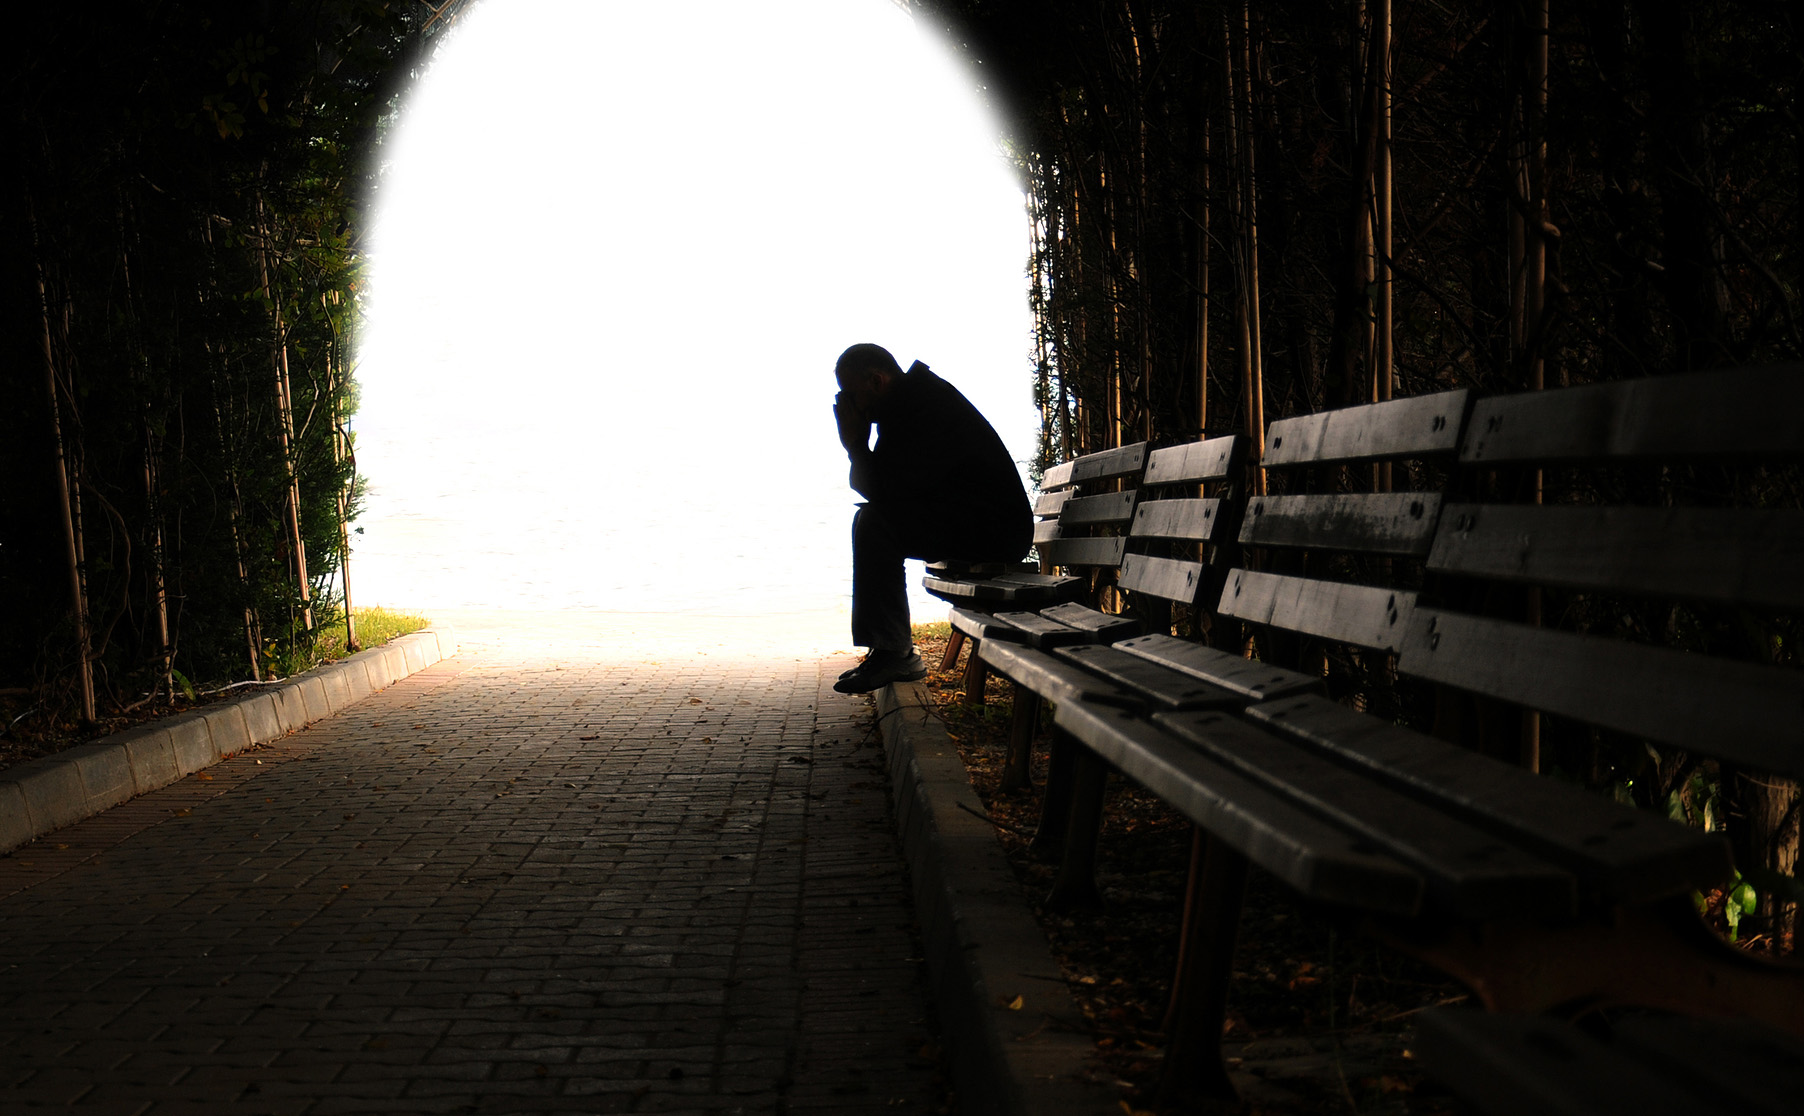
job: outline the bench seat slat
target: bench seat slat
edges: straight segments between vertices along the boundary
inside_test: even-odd
[[[1045,649],[1067,646],[1091,641],[1095,638],[1090,634],[1063,624],[1035,612],[998,612],[997,617],[1014,626],[1023,634],[1025,642],[1034,647]]]
[[[1142,625],[1139,621],[1130,617],[1102,612],[1075,602],[1069,602],[1041,610],[1041,615],[1065,625],[1090,634],[1099,641],[1111,642],[1140,634]]]
[[[1123,557],[1118,583],[1122,589],[1193,605],[1203,582],[1204,566],[1199,562],[1132,554]]]
[[[1009,602],[1048,604],[1073,599],[1083,593],[1086,584],[1083,578],[1054,575],[1014,575],[976,580],[934,577],[930,575],[923,578],[923,587],[935,595],[949,601],[984,603]],[[1022,580],[1035,577],[1039,580]]]
[[[1499,396],[1476,403],[1459,453],[1461,463],[1486,465],[1594,460],[1762,457],[1794,460],[1804,455],[1804,364],[1791,364],[1665,376]]]
[[[1269,701],[1247,710],[1249,718],[1279,734],[1305,742],[1424,798],[1433,799],[1570,869],[1612,902],[1638,902],[1666,897],[1693,888],[1706,891],[1729,877],[1731,861],[1725,840],[1613,802],[1478,753],[1356,711],[1314,694]]]
[[[1419,873],[1377,850],[1368,840],[1338,828],[1203,754],[1196,747],[1129,713],[1075,702],[1058,703],[1054,722],[1130,778],[1141,784],[1194,822],[1309,898],[1371,911],[1411,916],[1419,910],[1424,886]]]
[[[1298,745],[1261,731],[1253,731],[1230,714],[1213,711],[1157,714],[1156,721],[1233,768],[1340,825],[1366,837],[1427,874],[1430,888],[1456,916],[1485,919],[1527,908],[1555,916],[1575,910],[1576,890],[1571,875],[1492,833],[1488,833]]]
[[[1465,388],[1453,391],[1370,404],[1271,422],[1261,466],[1277,467],[1374,460],[1389,457],[1441,454],[1451,454],[1456,448],[1468,397]]]
[[[1000,639],[1016,642],[1025,642],[1026,634],[1020,628],[995,614],[955,607],[950,610],[949,621],[952,627],[969,637],[980,640]]]
[[[1138,493],[1131,491],[1107,493],[1070,499],[1063,506],[1059,521],[1068,527],[1126,524],[1133,518],[1134,506]]]
[[[1724,660],[1667,648],[1638,645],[1419,607],[1408,623],[1398,671],[1629,734],[1656,743],[1688,748],[1778,774],[1804,777],[1804,670]]]
[[[1804,610],[1804,511],[1793,509],[1755,510],[1728,509],[1449,504],[1427,563],[1432,570],[1550,586],[1675,596],[1683,598]]]
[[[1090,702],[1121,708],[1138,709],[1144,707],[1145,699],[1099,676],[1046,652],[1000,641],[984,641],[977,650],[980,658],[1001,674],[1021,684],[1039,696],[1059,704]]]
[[[1153,704],[1166,709],[1238,709],[1246,703],[1244,696],[1157,663],[1107,646],[1095,645],[1065,646],[1058,651],[1060,656],[1131,690],[1148,696]]]
[[[1421,556],[1429,553],[1442,500],[1436,493],[1385,493],[1379,494],[1307,495],[1255,497],[1250,503],[1240,531],[1240,543],[1247,545],[1330,549],[1399,556]]]
[[[1383,589],[1240,569],[1229,574],[1218,609],[1220,613],[1248,621],[1373,649],[1395,652],[1401,648],[1405,627],[1416,600],[1412,591]]]
[[[1236,655],[1161,633],[1156,633],[1117,642],[1114,646],[1118,649],[1179,670],[1254,700],[1263,700],[1300,693],[1320,692],[1324,684],[1322,679]]]
[[[1115,567],[1121,564],[1126,542],[1125,537],[1103,538],[1065,538],[1061,537],[1035,543],[1042,559],[1055,565],[1072,567],[1095,566]]]
[[[1195,483],[1227,477],[1234,466],[1243,440],[1240,436],[1226,436],[1197,441],[1153,451],[1148,457],[1142,483],[1146,486]]]
[[[1133,537],[1203,541],[1212,541],[1219,518],[1220,500],[1206,498],[1142,501],[1135,510],[1131,530]]]

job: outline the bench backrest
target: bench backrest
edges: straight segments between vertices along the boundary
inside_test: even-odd
[[[1398,671],[1666,747],[1677,747],[1774,773],[1804,776],[1804,674],[1795,642],[1804,626],[1804,511],[1798,508],[1800,469],[1782,466],[1804,460],[1804,364],[1616,382],[1477,400],[1459,447],[1461,499],[1445,504],[1425,565],[1437,589],[1403,621]],[[1504,499],[1496,471],[1543,477],[1544,495]],[[1532,591],[1539,609],[1510,609]]]
[[[1248,564],[1229,572],[1218,607],[1220,613],[1249,623],[1386,653],[1399,650],[1416,597],[1421,559],[1428,553],[1442,503],[1440,492],[1423,489],[1356,493],[1336,491],[1341,467],[1388,461],[1403,485],[1417,485],[1431,463],[1452,463],[1470,397],[1464,389],[1275,421],[1269,428],[1264,468],[1281,476],[1285,493],[1249,497],[1238,540],[1262,559],[1258,569]],[[1369,475],[1370,470],[1354,469],[1351,476]]]
[[[1049,469],[1044,475],[1036,505],[1035,545],[1044,570],[1059,567],[1070,569],[1120,566],[1124,551],[1124,530],[1133,517],[1140,476],[1146,465],[1149,445],[1143,442],[1085,455]]]
[[[1239,496],[1247,438],[1229,435],[1157,450],[1150,453],[1129,530],[1117,585],[1126,592],[1192,607],[1201,599],[1212,603],[1223,565],[1218,559],[1225,544],[1232,543],[1240,508]],[[1212,582],[1210,569],[1218,571]]]
[[[1229,573],[1218,611],[1278,631],[1394,655],[1397,673],[1642,741],[1782,774],[1804,776],[1804,674],[1796,648],[1804,623],[1804,511],[1796,507],[1804,448],[1804,366],[1791,365],[1628,381],[1476,399],[1455,391],[1273,422],[1264,465],[1284,479],[1286,495],[1250,498],[1239,541],[1259,558]],[[1341,493],[1329,467],[1383,459],[1425,464],[1396,474],[1431,477],[1409,492]]]

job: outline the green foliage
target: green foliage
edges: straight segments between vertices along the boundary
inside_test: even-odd
[[[43,4],[23,11],[14,34],[35,47],[7,77],[9,139],[24,171],[0,183],[15,260],[5,335],[10,366],[26,371],[12,407],[0,408],[0,470],[16,481],[0,488],[0,517],[10,534],[0,547],[0,678],[35,685],[53,702],[70,691],[76,652],[51,453],[59,432],[75,483],[101,704],[120,704],[161,683],[158,583],[162,585],[178,682],[249,677],[254,650],[258,670],[290,667],[312,656],[288,515],[292,474],[310,599],[329,602],[340,564],[340,498],[359,505],[342,426],[355,407],[350,354],[362,308],[360,243],[382,129],[421,53],[423,7],[372,0],[309,0],[262,7],[214,0],[174,0],[112,7],[104,17],[87,8]],[[288,375],[288,412],[278,404],[278,368]],[[47,331],[56,405],[45,385]]]

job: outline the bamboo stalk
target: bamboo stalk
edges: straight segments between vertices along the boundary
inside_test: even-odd
[[[58,507],[71,595],[72,615],[76,631],[78,662],[77,675],[83,723],[91,724],[98,720],[92,672],[91,640],[79,511],[79,480],[71,474],[61,418],[60,392],[57,380],[48,292],[40,251],[36,250],[36,227],[33,215],[34,261],[42,325],[42,347],[47,398],[50,412],[54,473],[56,480]]]
[[[302,608],[303,630],[312,631],[314,626],[309,572],[301,526],[301,504],[295,458],[292,397],[288,360],[288,347],[278,294],[272,281],[269,260],[271,233],[266,211],[260,194],[256,200],[260,241],[257,257],[263,291],[270,304],[274,329],[273,363],[274,367],[278,441],[286,478],[286,513],[292,557],[292,567]]]

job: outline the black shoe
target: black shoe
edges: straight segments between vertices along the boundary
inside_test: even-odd
[[[926,677],[926,669],[919,655],[912,650],[905,654],[874,651],[858,666],[840,676],[833,688],[839,693],[860,694],[872,692],[892,682],[907,681],[918,681]]]

